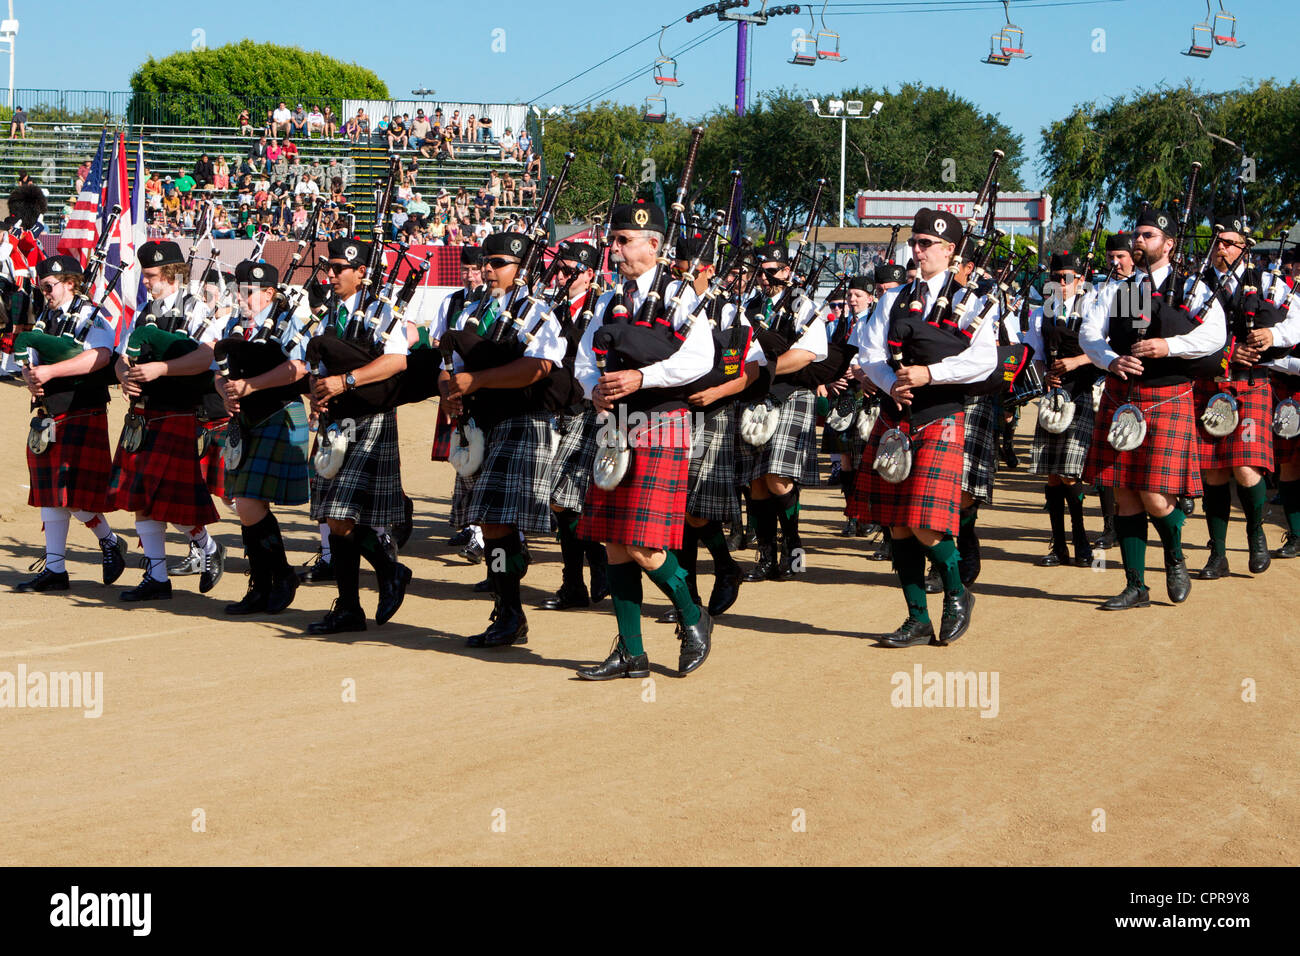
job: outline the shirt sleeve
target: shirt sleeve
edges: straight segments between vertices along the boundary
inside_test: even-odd
[[[994,305],[972,337],[967,347],[961,352],[928,366],[933,384],[963,384],[977,382],[987,378],[997,365],[997,337],[998,307]],[[968,329],[985,305],[985,299],[975,301],[962,318],[962,329]]]
[[[693,323],[682,344],[674,354],[665,359],[642,368],[642,388],[669,387],[688,384],[707,374],[714,364],[714,341],[709,325],[705,320]]]
[[[612,298],[613,292],[605,292],[598,301],[591,320],[583,334],[575,359],[575,378],[582,387],[585,397],[591,398],[601,373],[596,365],[592,344],[594,332],[603,324],[603,317],[607,307]]]
[[[1042,325],[1044,318],[1044,309],[1040,307],[1032,311],[1029,318],[1029,326],[1022,339],[1023,344],[1029,345],[1033,350],[1034,359],[1045,363],[1047,359],[1045,345],[1042,334]]]
[[[567,346],[567,343],[560,334],[560,325],[549,306],[543,306],[545,320],[531,343],[527,345],[523,354],[527,358],[543,359],[559,365],[563,362]],[[526,321],[530,327],[541,317],[530,314]]]
[[[1300,296],[1289,298],[1289,292],[1284,282],[1276,279],[1270,292],[1270,300],[1280,307],[1286,307],[1286,316],[1272,328],[1274,348],[1291,348],[1300,343]]]
[[[1119,356],[1110,346],[1107,340],[1111,307],[1121,283],[1112,283],[1100,289],[1086,306],[1080,331],[1080,346],[1093,364],[1106,371]]]
[[[890,311],[899,294],[899,290],[892,290],[879,300],[871,314],[863,320],[861,331],[858,363],[873,383],[885,392],[889,392],[896,380],[896,374],[889,364],[888,332]]]
[[[115,350],[116,321],[101,312],[88,333],[85,340],[85,349],[91,349],[105,348],[111,350]],[[94,312],[93,307],[88,306],[82,309],[82,318],[87,318]]]
[[[805,350],[813,353],[813,362],[819,362],[825,360],[828,355],[828,340],[825,319],[817,315],[804,329],[801,335],[790,348]],[[807,306],[811,306],[810,299]]]

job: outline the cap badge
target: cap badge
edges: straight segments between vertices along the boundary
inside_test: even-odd
[[[941,236],[946,230],[946,221],[937,218],[933,227],[936,234]]]
[[[633,220],[638,226],[643,227],[649,222],[650,217],[648,212],[643,209],[637,209],[633,215]]]

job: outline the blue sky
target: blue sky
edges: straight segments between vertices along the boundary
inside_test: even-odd
[[[704,3],[552,2],[390,2],[359,5],[331,0],[278,4],[232,0],[200,8],[146,0],[123,4],[120,16],[101,3],[13,0],[20,27],[15,87],[127,90],[131,71],[146,58],[191,48],[197,37],[214,46],[244,38],[293,44],[359,63],[377,72],[398,98],[423,85],[448,100],[576,104],[644,66],[639,76],[607,96],[637,105],[655,88],[648,71],[657,54],[658,29],[669,20],[664,46],[670,53],[700,40],[720,25],[715,15],[687,25],[679,18]],[[1258,79],[1293,80],[1297,4],[1280,0],[1229,0],[1245,49],[1218,47],[1207,61],[1179,55],[1189,45],[1192,22],[1205,18],[1205,0],[1014,0],[1010,18],[1024,30],[1028,58],[1004,68],[982,65],[991,36],[1004,22],[1001,3],[984,0],[833,0],[826,14],[826,24],[841,35],[846,62],[790,66],[792,29],[809,29],[808,9],[749,31],[752,49],[750,91],[786,86],[821,95],[852,84],[895,87],[910,79],[955,90],[1023,135],[1028,155],[1036,161],[1040,127],[1086,99],[1106,100],[1134,89],[1192,79],[1207,90],[1224,90]],[[670,112],[690,119],[732,102],[735,70],[735,26],[679,56],[680,87],[667,91]],[[573,83],[546,94],[558,83],[651,34],[655,35]],[[1039,186],[1038,169],[1025,169],[1030,185]]]

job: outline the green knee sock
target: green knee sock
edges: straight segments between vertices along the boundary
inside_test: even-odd
[[[1266,487],[1262,479],[1255,484],[1249,487],[1238,485],[1238,497],[1245,515],[1247,534],[1252,535],[1263,530],[1263,523],[1266,504]]]
[[[929,623],[925,582],[925,558],[922,546],[913,535],[908,537],[893,539],[892,546],[894,568],[898,576],[910,618],[921,623]]]
[[[943,582],[945,593],[952,595],[960,595],[964,590],[964,586],[961,581],[958,563],[958,551],[951,535],[947,535],[934,545],[925,549],[931,557],[935,567]]]
[[[1183,560],[1183,555],[1181,547],[1181,531],[1187,515],[1180,508],[1176,507],[1169,514],[1163,517],[1151,517],[1151,522],[1155,527],[1163,546],[1166,565]]]
[[[1279,480],[1279,486],[1283,507],[1290,532],[1294,534],[1300,534],[1300,479],[1294,480]]]
[[[647,576],[672,602],[678,612],[680,623],[688,627],[696,625],[700,618],[700,607],[691,597],[685,569],[681,568],[673,552],[666,550],[664,562],[657,568],[647,571]]]
[[[1226,549],[1226,535],[1230,519],[1231,503],[1229,485],[1210,485],[1205,485],[1202,506],[1205,512],[1207,528],[1210,536],[1210,544],[1212,555],[1217,557],[1224,556]]]
[[[641,570],[638,564],[631,561],[618,564],[610,563],[607,567],[607,582],[619,632],[624,642],[628,655],[635,656],[644,653],[641,631],[641,607],[642,601]]]
[[[1134,515],[1116,515],[1114,521],[1116,538],[1119,546],[1128,585],[1141,588],[1145,586],[1145,560],[1147,545],[1148,519],[1145,511]],[[1174,510],[1181,514],[1179,508]]]

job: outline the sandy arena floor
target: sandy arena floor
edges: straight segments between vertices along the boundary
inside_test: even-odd
[[[1021,470],[1000,475],[996,506],[981,513],[985,560],[972,631],[954,646],[886,650],[863,638],[894,629],[906,614],[888,564],[869,561],[866,541],[842,538],[839,491],[815,489],[803,497],[810,572],[799,582],[745,585],[738,605],[718,622],[711,659],[689,679],[676,679],[673,628],[644,621],[653,682],[582,683],[572,667],[604,658],[616,631],[608,600],[590,611],[531,612],[527,647],[468,651],[463,637],[485,628],[491,603],[470,588],[483,575],[444,546],[452,469],[429,461],[434,404],[400,412],[407,491],[417,500],[416,530],[403,558],[416,577],[394,622],[335,640],[303,633],[331,605],[333,586],[303,587],[293,608],[274,618],[232,620],[221,613],[247,586],[237,524],[226,508],[216,533],[231,553],[225,578],[211,595],[198,595],[197,578],[176,579],[173,601],[128,607],[99,582],[99,552],[90,533],[74,522],[69,542],[70,593],[20,596],[7,590],[42,552],[38,512],[26,506],[26,390],[0,385],[0,587],[0,672],[102,671],[103,716],[88,720],[79,709],[1,709],[0,864],[980,864],[1297,864],[1296,686],[1300,668],[1294,609],[1300,562],[1279,561],[1257,581],[1248,576],[1239,511],[1230,530],[1231,580],[1195,584],[1186,606],[1169,606],[1154,532],[1148,562],[1155,607],[1111,616],[1094,606],[1124,587],[1116,550],[1110,570],[1034,567],[1048,539],[1039,481]],[[894,675],[916,669],[997,674],[997,707],[894,707]],[[524,602],[533,606],[560,583],[555,542],[535,540]],[[280,515],[294,560],[305,561],[317,543],[305,506]],[[1200,511],[1187,525],[1188,563],[1199,569],[1206,535]],[[374,613],[373,575],[362,573],[363,603]],[[110,407],[114,440],[125,408],[119,396]],[[647,583],[648,616],[667,606]],[[180,535],[169,535],[170,558],[184,552]],[[134,586],[141,573],[132,565],[119,584]],[[1030,432],[1026,415],[1019,445],[1025,459]],[[129,535],[130,515],[110,518]],[[1281,543],[1275,508],[1269,539]]]

